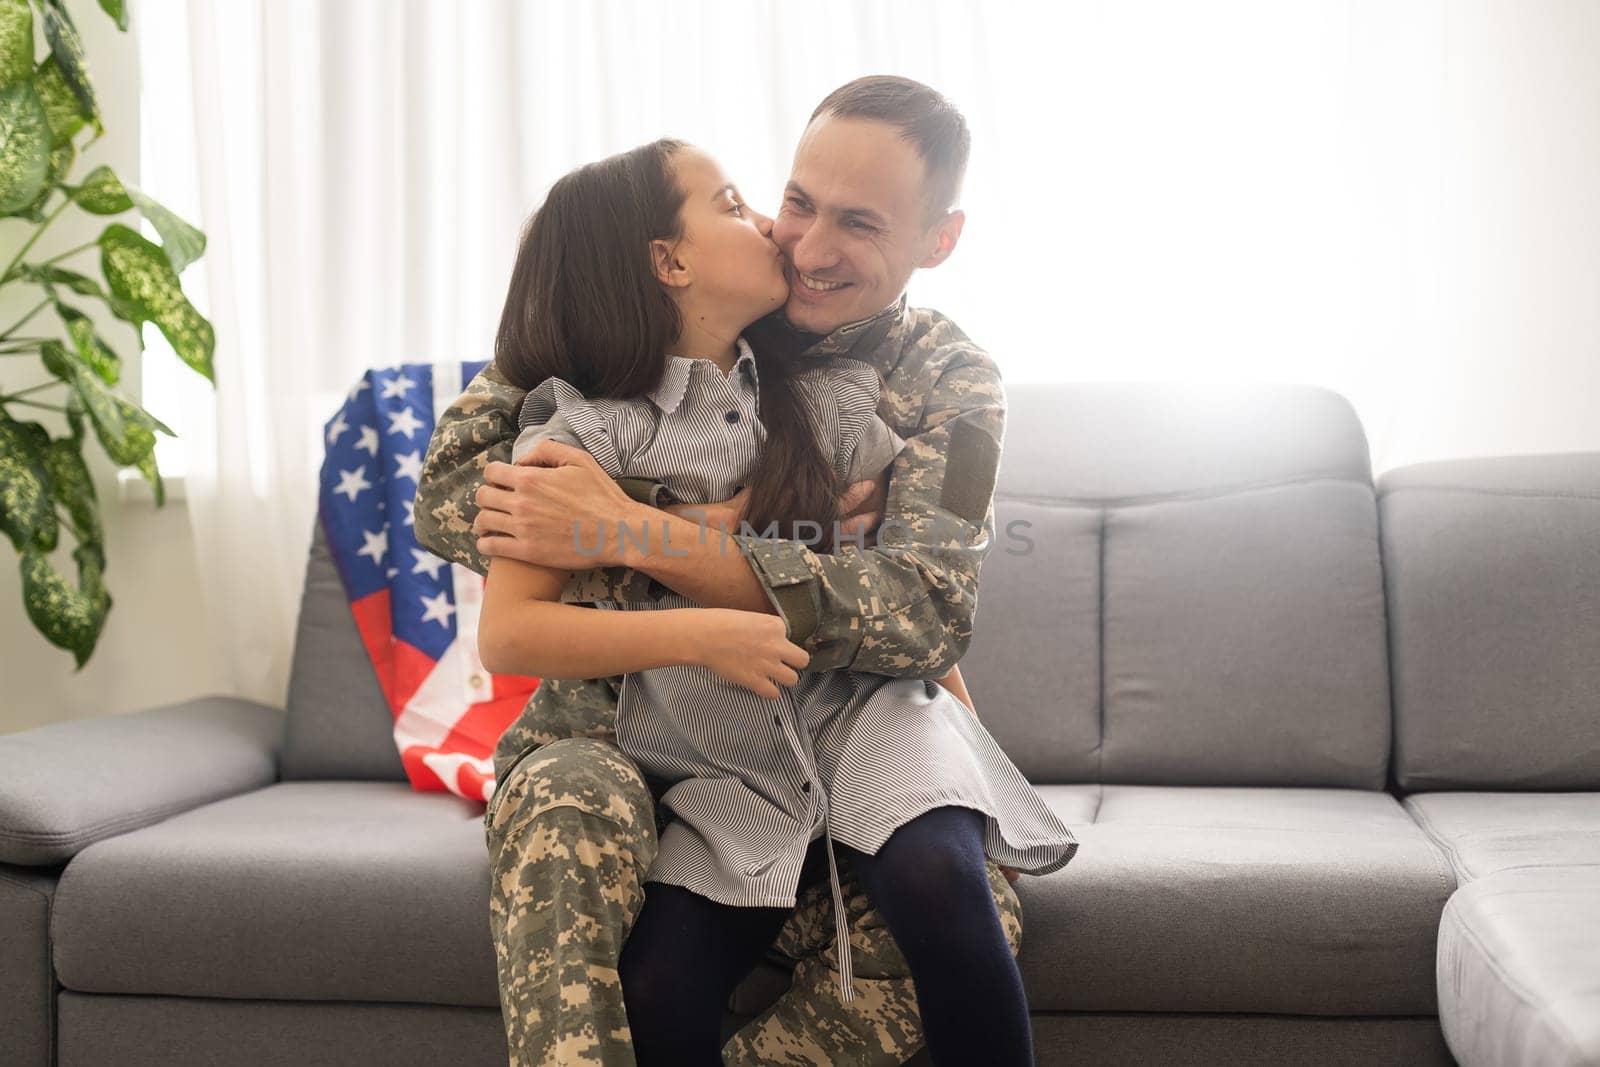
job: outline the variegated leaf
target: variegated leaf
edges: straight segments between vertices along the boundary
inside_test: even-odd
[[[213,327],[189,302],[167,255],[161,248],[126,226],[113,223],[101,234],[102,268],[112,294],[141,319],[154,322],[182,360],[209,380],[215,382],[212,363],[215,341]]]

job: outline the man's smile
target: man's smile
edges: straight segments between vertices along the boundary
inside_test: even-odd
[[[802,295],[805,300],[820,300],[844,289],[851,287],[851,283],[820,279],[802,273],[790,266],[791,291]]]

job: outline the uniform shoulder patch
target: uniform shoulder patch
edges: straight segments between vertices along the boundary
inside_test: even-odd
[[[974,524],[982,524],[994,493],[1000,456],[1000,445],[988,432],[971,422],[959,421],[952,426],[939,506]]]

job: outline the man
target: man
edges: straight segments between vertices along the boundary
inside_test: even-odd
[[[891,468],[887,489],[861,482],[840,501],[857,532],[883,518],[876,544],[827,554],[746,531],[727,540],[706,530],[738,530],[743,497],[690,511],[669,501],[659,484],[608,478],[587,452],[544,440],[516,466],[507,464],[522,397],[490,363],[437,424],[415,502],[416,536],[439,555],[486,574],[490,554],[580,572],[582,601],[648,596],[666,586],[704,605],[776,614],[811,657],[807,670],[846,669],[938,680],[950,672],[970,642],[980,564],[993,539],[992,501],[1006,406],[994,362],[937,311],[907,308],[903,291],[914,269],[936,267],[954,252],[965,219],[956,202],[970,144],[963,118],[939,93],[906,78],[868,77],[840,87],[819,105],[801,139],[772,233],[785,259],[791,291],[787,306],[747,334],[758,352],[805,360],[838,354],[868,361],[884,376],[881,414],[908,443]],[[543,681],[496,749],[496,792],[484,817],[493,867],[491,922],[513,1063],[634,1063],[616,964],[622,942],[644,898],[641,880],[654,857],[658,827],[654,793],[613,740],[618,679]],[[840,1000],[827,885],[808,886],[774,948],[799,961],[789,993],[732,1038],[723,1051],[730,1063],[901,1063],[923,1044],[923,1029],[904,959],[853,876],[845,880],[858,997]],[[1014,952],[1020,940],[1020,911],[1006,873],[989,864],[996,903]],[[655,553],[630,536],[648,522]]]

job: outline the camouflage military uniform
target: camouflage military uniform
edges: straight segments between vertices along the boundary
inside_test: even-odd
[[[894,676],[943,677],[967,649],[975,615],[979,569],[994,533],[992,498],[1006,410],[998,370],[990,358],[936,311],[907,308],[904,297],[881,313],[818,338],[789,330],[775,314],[746,333],[758,352],[800,359],[844,354],[873,364],[884,377],[879,413],[909,443],[894,462],[876,550],[815,554],[802,544],[739,534],[736,539],[794,640],[812,653],[808,669],[853,669]],[[642,877],[654,859],[662,814],[639,770],[613,742],[620,677],[579,681],[545,680],[500,740],[495,755],[496,789],[483,819],[492,860],[491,915],[505,1022],[513,1063],[633,1064],[634,1060],[616,965],[621,945],[644,899]],[[798,961],[790,991],[728,1041],[723,1056],[732,1064],[899,1064],[923,1046],[914,990],[904,958],[852,873],[844,878],[857,997],[848,1003],[839,998],[831,903],[825,882],[807,888],[773,948]],[[476,549],[475,494],[488,461],[509,461],[521,392],[489,364],[436,424],[413,509],[418,542],[446,558],[487,574],[489,560]],[[649,575],[618,566],[583,572],[561,594],[570,602],[652,596]],[[989,881],[1013,952],[1020,946],[1020,907],[1010,884],[991,861]],[[621,478],[630,496],[659,504],[659,485]]]

